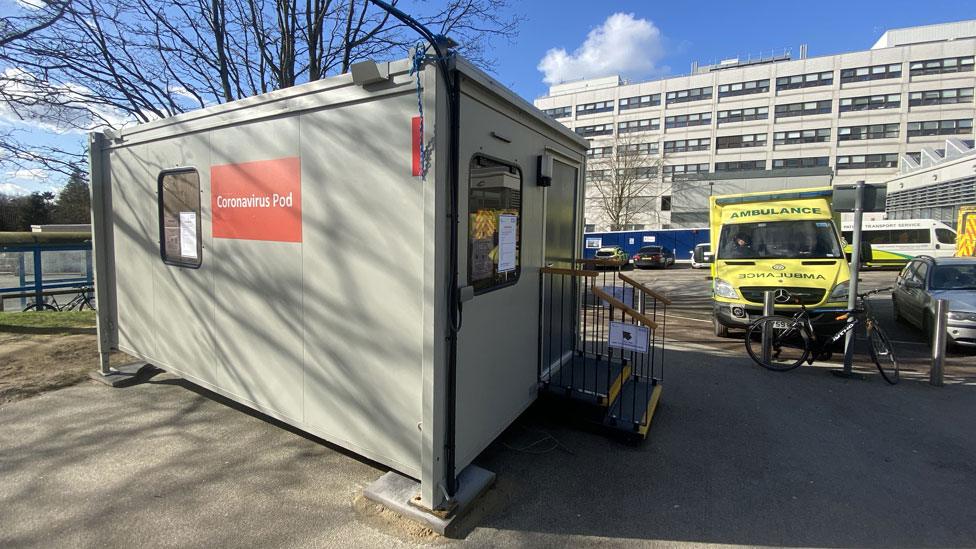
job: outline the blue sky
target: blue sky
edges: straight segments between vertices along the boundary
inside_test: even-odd
[[[680,2],[641,1],[511,0],[513,10],[517,10],[525,19],[515,42],[498,41],[491,55],[497,60],[490,70],[496,78],[530,101],[548,92],[547,80],[623,73],[634,81],[688,73],[692,62],[708,63],[731,57],[744,57],[791,49],[796,56],[802,43],[808,44],[810,56],[868,49],[886,29],[976,18],[976,0],[849,1],[817,0],[805,2],[762,1]],[[56,189],[64,183],[62,176],[47,177],[42,171],[0,174],[0,191],[24,192]],[[40,141],[84,143],[81,133],[52,137],[37,135]],[[0,6],[9,9],[16,0],[0,0]],[[414,0],[405,0],[404,7]]]
[[[915,0],[911,1],[815,0],[804,2],[724,0],[691,2],[633,1],[545,1],[517,1],[517,7],[526,18],[516,44],[499,44],[494,54],[498,62],[493,69],[496,78],[529,100],[545,94],[548,88],[537,66],[551,48],[563,48],[570,55],[586,41],[588,33],[601,25],[614,13],[632,14],[636,20],[645,19],[660,31],[661,39],[649,41],[658,56],[654,70],[631,76],[641,79],[669,74],[686,74],[693,61],[708,62],[790,48],[795,56],[801,44],[808,43],[810,56],[869,49],[886,29],[976,18],[976,1]]]

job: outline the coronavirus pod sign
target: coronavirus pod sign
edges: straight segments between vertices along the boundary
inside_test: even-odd
[[[211,201],[214,238],[291,242],[302,242],[301,175],[300,161],[298,157],[212,166],[211,170]]]

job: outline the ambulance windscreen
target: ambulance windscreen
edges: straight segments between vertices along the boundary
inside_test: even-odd
[[[718,259],[839,259],[844,257],[832,223],[828,221],[802,220],[797,221],[762,222],[726,225],[722,227]]]

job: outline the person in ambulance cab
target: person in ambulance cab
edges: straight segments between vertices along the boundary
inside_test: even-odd
[[[734,236],[733,243],[729,255],[730,258],[749,258],[755,256],[755,252],[751,245],[751,241],[748,235],[744,233],[739,233]]]

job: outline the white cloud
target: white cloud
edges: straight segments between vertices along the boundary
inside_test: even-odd
[[[117,109],[91,103],[88,99],[92,94],[90,89],[82,85],[71,83],[62,84],[49,82],[23,69],[11,67],[0,73],[0,86],[8,101],[0,102],[0,119],[16,124],[29,126],[60,134],[71,133],[82,133],[108,127],[119,128],[134,122],[132,117]]]
[[[582,45],[570,54],[563,48],[550,49],[536,67],[544,74],[544,82],[554,84],[571,80],[607,76],[616,74],[629,77],[644,77],[663,71],[657,64],[664,54],[662,33],[650,20],[637,18],[631,13],[616,13],[611,15],[599,26],[590,31]]]
[[[27,195],[31,193],[25,188],[19,185],[11,183],[0,183],[0,194],[13,195]]]
[[[26,181],[42,181],[47,180],[50,176],[48,170],[40,168],[23,168],[12,171],[6,173],[8,178]]]
[[[16,0],[16,3],[20,6],[27,9],[36,10],[42,9],[46,7],[47,3],[41,0]]]

